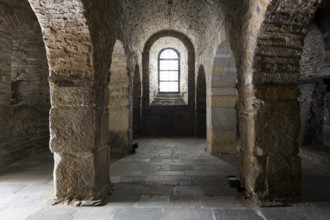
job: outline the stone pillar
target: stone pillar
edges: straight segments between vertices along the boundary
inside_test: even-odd
[[[241,158],[241,176],[247,192],[259,205],[281,205],[286,202],[294,200],[298,198],[301,190],[300,183],[301,176],[300,172],[301,162],[298,153],[298,145],[297,140],[300,127],[300,105],[298,101],[299,90],[297,85],[292,84],[290,85],[259,85],[255,86],[255,99],[245,99],[243,108],[240,112],[240,128],[242,145],[240,154]],[[242,89],[253,91],[252,86]]]
[[[98,10],[102,9],[106,10],[105,6],[93,7],[92,2],[88,5],[82,5],[89,2],[67,1],[64,5],[62,1],[28,0],[37,16],[42,29],[43,37],[47,51],[47,56],[49,67],[49,76],[51,96],[50,125],[50,147],[55,159],[54,178],[56,202],[64,202],[77,201],[78,204],[99,205],[108,194],[111,186],[109,175],[109,160],[110,154],[107,142],[109,113],[107,108],[108,96],[107,80],[109,73],[109,63],[112,44],[106,40],[111,38],[110,34],[107,39],[99,39],[111,28],[103,25],[95,26],[101,22],[91,16],[100,14]]]
[[[84,86],[82,85],[73,87],[60,85],[51,81],[51,93],[52,107],[50,113],[50,124],[51,134],[50,145],[51,149],[54,154],[55,164],[54,170],[55,186],[56,191],[55,194],[56,198],[59,202],[73,199],[80,200],[87,200],[96,201],[104,199],[110,189],[109,164],[110,151],[107,142],[108,111],[100,106],[96,106],[95,103],[96,94],[99,93],[99,97],[106,96],[107,92],[107,87],[97,89],[93,86]]]
[[[208,102],[207,113],[208,117],[207,126],[207,135],[208,151],[215,154],[222,153],[228,153],[232,154],[237,152],[236,148],[237,138],[237,118],[236,103],[237,99],[236,84],[237,75],[235,65],[235,61],[231,52],[229,42],[226,41],[221,44],[218,49],[216,55],[213,66],[211,83],[211,87],[208,92]]]

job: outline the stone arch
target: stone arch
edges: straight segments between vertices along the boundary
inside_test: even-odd
[[[127,64],[127,58],[124,47],[123,43],[121,41],[117,40],[113,48],[112,61],[110,69],[111,77],[110,75],[109,90],[109,101],[108,105],[109,111],[109,143],[111,151],[111,157],[120,157],[126,155],[129,151],[131,144],[131,138],[130,107],[130,93],[129,89],[130,83]]]
[[[201,65],[198,70],[197,82],[196,89],[196,115],[195,134],[196,136],[202,138],[206,138],[206,110],[207,106],[206,105],[206,97],[207,93],[206,88],[206,80],[205,71],[203,65]]]
[[[22,2],[17,5],[6,4],[0,3],[0,46],[1,50],[0,59],[0,86],[1,90],[0,95],[0,168],[27,157],[37,152],[48,150],[49,132],[48,112],[50,107],[48,79],[48,68],[44,43],[43,42],[40,27],[34,14],[27,2]]]
[[[236,109],[237,95],[236,82],[237,84],[237,76],[235,59],[231,50],[229,41],[222,41],[217,50],[213,64],[211,80],[211,86],[209,94],[208,113],[208,123],[208,151],[215,154],[224,153],[236,153],[237,137],[237,113]]]
[[[46,48],[49,68],[51,96],[50,127],[51,132],[50,147],[54,154],[55,164],[54,170],[55,202],[79,201],[88,200],[90,204],[99,205],[108,194],[111,187],[109,166],[110,150],[108,143],[108,91],[109,71],[113,46],[117,37],[114,30],[115,26],[112,19],[112,1],[103,1],[99,2],[83,0],[75,0],[63,3],[62,1],[54,1],[50,4],[47,0],[36,1],[29,0],[30,4],[38,19],[41,27]]]
[[[313,15],[318,6],[318,2],[305,1],[297,2],[273,0],[269,3],[255,6],[259,15],[253,16],[261,26],[256,32],[256,43],[250,42],[250,47],[245,56],[246,63],[240,62],[240,100],[239,107],[240,111],[241,151],[241,177],[247,193],[262,205],[277,205],[297,199],[300,193],[300,159],[298,155],[298,147],[297,140],[300,122],[299,117],[300,110],[298,101],[299,91],[298,87],[299,69],[299,62],[303,47],[303,42]],[[264,14],[261,9],[265,9]],[[251,50],[255,52],[250,54]],[[246,73],[244,74],[244,66]]]
[[[151,36],[146,43],[144,48],[142,57],[143,75],[143,88],[142,111],[142,134],[148,136],[194,136],[195,125],[195,54],[193,45],[188,37],[181,33],[174,31],[166,30],[157,33]],[[150,53],[153,46],[156,42],[163,38],[169,38],[176,39],[187,51],[187,90],[186,94],[179,97],[161,97],[155,96],[155,104],[150,98],[150,67],[152,58]]]

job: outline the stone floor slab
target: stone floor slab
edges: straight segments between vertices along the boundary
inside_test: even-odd
[[[58,206],[56,208],[52,207],[53,208],[44,208],[35,214],[28,217],[27,220],[43,220],[47,219],[48,220],[72,220],[74,215],[77,210],[75,210],[72,208],[62,208]]]
[[[211,209],[191,208],[165,208],[164,211],[163,218],[161,219],[166,220],[213,220],[213,215]]]
[[[113,216],[113,220],[127,220],[131,219],[138,220],[152,220],[161,219],[162,213],[162,209],[160,208],[127,208],[125,209],[120,209],[116,210]]]
[[[98,207],[82,208],[76,211],[73,216],[73,220],[100,220],[104,219],[105,220],[111,220],[115,212],[115,208],[111,208],[106,206],[107,207]]]
[[[141,196],[138,202],[137,203],[137,207],[157,207],[157,208],[168,207],[170,204],[170,196],[165,196],[153,195],[150,195],[146,196]]]
[[[21,208],[14,207],[10,207],[12,208],[8,208],[1,212],[0,213],[0,219],[7,220],[23,220],[28,218],[28,217],[33,215],[40,211],[41,207],[19,207]]]
[[[204,139],[188,138],[153,138],[151,139],[138,139],[139,147],[136,154],[121,158],[111,159],[111,180],[115,183],[115,187],[105,206],[95,208],[91,207],[78,208],[65,205],[50,206],[54,191],[54,184],[52,179],[53,171],[53,161],[52,154],[48,153],[29,158],[0,171],[0,219],[67,219],[147,219],[173,219],[177,218],[182,219],[195,213],[191,219],[201,216],[205,219],[209,218],[209,212],[210,208],[213,214],[211,219],[309,219],[330,219],[330,169],[319,166],[304,160],[302,162],[302,202],[294,204],[290,207],[271,209],[251,209],[235,189],[228,187],[227,175],[238,175],[238,162],[236,156],[220,155],[218,159],[204,151],[206,143]]]
[[[213,209],[213,212],[216,220],[224,220],[222,219],[231,220],[261,220],[264,218],[260,216],[259,216],[255,210],[251,209]]]
[[[0,194],[3,193],[14,193],[12,194],[16,193],[26,187],[27,187],[27,185],[19,184],[21,185],[15,184],[4,184],[0,183]]]

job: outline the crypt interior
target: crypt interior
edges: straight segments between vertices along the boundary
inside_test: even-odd
[[[314,219],[330,219],[330,0],[322,0],[78,0],[0,0],[0,219],[44,219],[51,215],[55,219]],[[132,146],[138,142],[138,147],[133,153]]]

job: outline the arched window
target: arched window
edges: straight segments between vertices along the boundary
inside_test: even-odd
[[[161,93],[179,93],[180,91],[180,55],[175,49],[171,48],[166,48],[161,50],[158,56],[158,92]]]

